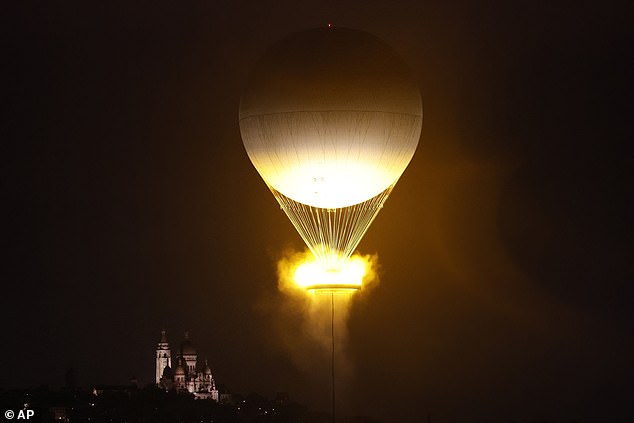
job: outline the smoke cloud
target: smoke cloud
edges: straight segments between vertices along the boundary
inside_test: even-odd
[[[283,295],[277,311],[283,318],[279,333],[282,345],[295,367],[311,386],[319,386],[320,398],[313,399],[327,408],[330,389],[330,375],[333,343],[335,352],[336,390],[344,391],[355,369],[347,353],[348,329],[348,320],[352,306],[356,297],[367,295],[378,283],[378,255],[353,255],[350,260],[363,261],[365,270],[361,289],[353,293],[319,293],[308,291],[298,285],[294,278],[296,270],[300,265],[315,260],[309,249],[304,251],[288,250],[284,251],[277,263],[278,289]]]

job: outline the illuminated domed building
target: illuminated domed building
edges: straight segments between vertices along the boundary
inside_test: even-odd
[[[164,329],[161,333],[161,337],[156,349],[156,384],[161,387],[167,390],[174,389],[181,392],[188,392],[194,394],[196,398],[212,399],[218,402],[218,393],[212,373],[207,361],[204,361],[204,366],[198,362],[198,357],[197,352],[189,338],[189,333],[185,331],[185,338],[176,353],[176,366],[174,370],[171,349],[167,340],[166,332]]]

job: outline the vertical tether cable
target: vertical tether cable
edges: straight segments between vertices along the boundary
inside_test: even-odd
[[[335,309],[334,302],[334,292],[331,292],[331,334],[332,346],[331,367],[332,389],[332,423],[335,423],[336,419],[335,414],[335,352],[335,348],[334,325]]]

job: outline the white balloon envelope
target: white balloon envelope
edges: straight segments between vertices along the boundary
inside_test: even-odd
[[[252,162],[308,245],[316,256],[331,264],[346,258],[352,253],[413,156],[419,141],[422,122],[422,105],[417,85],[396,53],[382,41],[362,31],[339,28],[324,28],[295,33],[274,45],[255,66],[240,103],[240,128],[245,148]]]

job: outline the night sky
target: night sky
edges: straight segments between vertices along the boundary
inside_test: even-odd
[[[316,359],[313,373],[298,365],[290,350],[311,350],[310,340],[297,335],[297,322],[289,321],[285,296],[278,291],[275,267],[284,250],[304,245],[249,161],[238,128],[238,105],[251,68],[271,44],[292,32],[332,24],[369,31],[393,46],[411,67],[421,88],[424,112],[423,133],[416,155],[358,249],[363,253],[379,253],[381,285],[356,297],[350,316],[347,356],[355,368],[338,391],[341,412],[371,416],[386,421],[416,421],[430,411],[435,421],[474,421],[480,419],[632,419],[634,415],[633,160],[629,147],[632,140],[632,7],[602,2],[233,1],[165,2],[78,2],[16,3],[2,13],[3,121],[1,139],[2,233],[0,387],[62,386],[66,369],[75,368],[79,384],[126,383],[133,374],[144,385],[154,379],[154,348],[164,327],[174,348],[188,329],[202,359],[208,358],[217,382],[236,392],[273,395],[280,390],[315,409],[328,409],[328,380],[319,377],[329,362]]]

